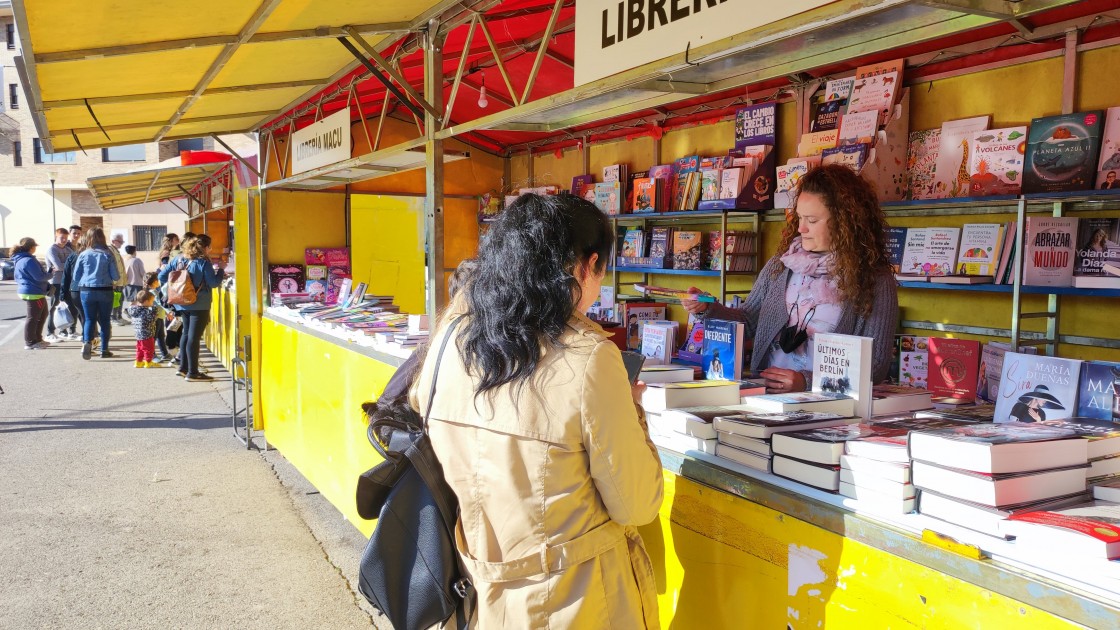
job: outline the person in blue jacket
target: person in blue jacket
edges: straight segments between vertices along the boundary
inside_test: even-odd
[[[12,258],[14,265],[14,279],[17,285],[17,295],[27,304],[27,316],[25,324],[25,349],[30,350],[47,348],[51,345],[42,339],[43,328],[48,315],[48,310],[46,297],[50,288],[50,277],[34,255],[38,245],[33,238],[25,237],[12,250]]]
[[[72,288],[76,288],[80,293],[81,306],[84,313],[82,358],[89,361],[92,351],[92,341],[99,326],[101,339],[100,356],[105,359],[114,356],[109,350],[109,343],[111,336],[111,323],[110,316],[113,304],[114,282],[119,281],[120,275],[102,229],[95,227],[89,230],[86,235],[87,247],[78,255],[73,272]]]
[[[167,285],[172,272],[185,269],[196,292],[196,301],[190,305],[172,304],[178,316],[182,318],[182,339],[180,345],[180,364],[177,374],[192,382],[208,382],[214,379],[201,371],[199,361],[201,339],[209,322],[213,288],[219,285],[224,277],[224,270],[216,270],[210,259],[211,239],[208,235],[202,234],[184,240],[182,244],[182,254],[160,269],[159,278],[161,284]]]

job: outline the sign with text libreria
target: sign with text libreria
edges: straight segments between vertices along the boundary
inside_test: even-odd
[[[684,53],[690,42],[692,49],[828,4],[834,0],[576,0],[575,86],[579,86],[653,61]]]
[[[296,174],[345,160],[351,158],[351,123],[349,107],[324,118],[302,129],[295,131],[292,135],[291,174]]]

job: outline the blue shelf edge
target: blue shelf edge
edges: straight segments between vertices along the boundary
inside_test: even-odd
[[[1013,285],[993,284],[961,285],[926,282],[904,282],[899,282],[900,288],[913,289],[952,290],[997,293],[1013,293]],[[1025,294],[1043,294],[1066,295],[1090,297],[1120,297],[1120,289],[1090,289],[1071,287],[1056,287],[1028,286],[1024,285],[1020,290]]]
[[[691,210],[687,211],[681,211],[650,213],[626,213],[615,215],[609,215],[609,218],[616,220],[625,219],[639,220],[653,218],[663,218],[663,219],[692,217],[699,218],[717,218],[723,215],[736,216],[741,216],[758,215],[762,211],[748,210]]]
[[[1091,189],[1065,192],[1041,193],[1032,193],[1020,195],[1000,195],[981,197],[966,197],[896,201],[884,202],[880,204],[884,210],[926,206],[983,205],[987,204],[996,205],[1017,203],[1021,198],[1029,202],[1063,201],[1070,200],[1098,201],[1102,202],[1120,199],[1120,189],[1112,190]]]
[[[667,269],[644,267],[619,267],[609,266],[608,271],[617,271],[620,273],[636,273],[666,275],[702,276],[711,277],[719,277],[721,271],[715,270],[695,270]],[[737,272],[727,271],[725,275],[732,276],[738,276],[751,275],[755,272]]]

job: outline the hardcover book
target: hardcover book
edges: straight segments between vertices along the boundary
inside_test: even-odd
[[[658,181],[654,179],[648,178],[640,178],[633,181],[632,209],[634,213],[650,213],[655,212],[657,207],[660,202],[658,193],[659,193]]]
[[[1066,287],[1071,286],[1074,263],[1075,241],[1077,231],[1078,217],[1055,217],[1029,216],[1026,220],[1023,266],[1023,283],[1032,286],[1051,286]]]
[[[721,200],[706,203],[709,209],[731,209],[766,210],[774,207],[775,166],[776,154],[774,145],[762,143],[739,146],[731,152],[733,159],[732,166],[743,166],[739,162],[744,158],[750,158],[754,167],[753,171],[746,179],[742,194],[735,200]]]
[[[326,280],[328,276],[328,267],[321,265],[310,265],[306,267],[306,280]]]
[[[846,116],[855,113],[873,111],[878,113],[877,126],[884,124],[889,120],[896,96],[900,76],[899,72],[887,72],[880,74],[857,78],[853,86],[851,95],[848,100],[848,104]]]
[[[698,270],[703,269],[702,233],[698,231],[678,230],[673,235],[673,268],[680,270]]]
[[[616,182],[622,182],[626,177],[626,165],[616,164],[603,167],[602,172],[602,181],[607,183]]]
[[[885,74],[893,72],[901,78],[904,71],[905,59],[901,58],[892,60],[865,65],[857,67],[855,77],[857,79]]]
[[[1101,138],[1103,131],[1103,111],[1096,110],[1065,115],[1052,116],[1033,119],[1030,128],[1024,171],[1023,193],[1044,193],[1092,189],[1096,180]]]
[[[651,258],[659,258],[666,259],[669,255],[669,250],[673,229],[669,227],[654,227],[651,229],[649,254]]]
[[[744,322],[736,322],[714,319],[708,319],[703,330],[704,339],[701,354],[701,366],[706,379],[713,380],[739,380],[742,375],[742,370],[745,326]]]
[[[1027,130],[1026,126],[1013,127],[977,132],[972,136],[972,148],[970,158],[970,191],[968,196],[976,197],[996,195],[1018,195],[1021,190]]]
[[[795,163],[778,166],[776,170],[775,208],[790,208],[793,204],[792,193],[796,188],[800,179],[809,171],[809,166],[805,163]]]
[[[1073,276],[1105,276],[1104,269],[1105,264],[1120,265],[1120,218],[1079,218]]]
[[[327,283],[327,279],[320,279],[312,280],[310,279],[305,281],[305,292],[309,294],[313,301],[322,302],[326,300]]]
[[[1120,505],[1101,501],[1092,501],[1084,504],[1046,511],[1040,511],[1012,514],[999,528],[1004,535],[1016,537],[1016,545],[1026,545],[1028,549],[1041,550],[1061,549],[1063,554],[1083,555],[1111,560],[1120,558]]]
[[[571,186],[571,195],[587,199],[585,192],[589,186],[593,191],[595,183],[593,175],[587,174],[573,177]]]
[[[678,353],[678,357],[680,361],[695,364],[702,364],[702,353],[704,342],[705,321],[702,317],[689,314],[688,327],[683,344]]]
[[[1047,420],[1039,424],[1066,430],[1070,430],[1088,441],[1087,448],[1088,457],[1091,461],[1106,458],[1113,458],[1120,453],[1120,424],[1113,422],[1109,419],[1102,419],[1083,417],[1073,417],[1068,419]]]
[[[825,97],[826,101],[844,100],[846,106],[846,100],[850,97],[853,85],[855,81],[855,77],[853,77],[831,80],[826,83],[825,90]]]
[[[837,140],[837,146],[844,146],[863,143],[873,144],[878,127],[878,113],[874,111],[865,111],[845,114],[839,125],[839,134]]]
[[[701,171],[701,200],[714,200],[720,198],[720,186],[723,172],[719,169],[709,169]]]
[[[627,350],[638,351],[641,347],[641,322],[655,320],[663,320],[666,315],[666,305],[654,302],[622,302],[622,319],[626,327]]]
[[[348,267],[350,264],[349,252],[348,248],[307,248],[305,251],[305,261],[307,265],[315,265],[333,267]]]
[[[838,125],[846,104],[846,100],[841,99],[829,100],[818,103],[811,104],[810,121],[810,132],[828,131],[836,129]]]
[[[675,177],[673,184],[671,196],[671,204],[670,211],[681,211],[687,209],[689,193],[688,186],[691,174],[697,172],[699,167],[699,156],[694,155],[681,158],[676,161],[674,169]]]
[[[1095,189],[1108,190],[1120,189],[1120,107],[1112,107],[1105,111],[1105,116],[1096,183]]]
[[[304,285],[305,278],[304,273],[304,266],[296,264],[274,264],[269,266],[270,289],[272,293],[298,293]]]
[[[857,424],[853,423],[841,425],[774,434],[772,438],[772,448],[774,453],[810,462],[831,465],[839,465],[845,443],[861,438],[883,433],[872,425]]]
[[[928,384],[928,351],[929,337],[902,335],[899,337],[900,349],[900,364],[899,385],[925,389]]]
[[[900,273],[904,250],[906,242],[907,228],[903,227],[888,227],[886,231],[886,242],[887,250],[894,273]]]
[[[1017,473],[1072,466],[1084,466],[1088,459],[1087,443],[1071,430],[1043,425],[1014,423],[996,424],[979,423],[949,428],[912,431],[908,448],[913,459],[953,468],[991,474]]]
[[[617,215],[621,213],[622,189],[620,182],[616,182],[595,183],[595,204],[600,210],[609,215]]]
[[[836,146],[839,135],[839,130],[831,130],[804,134],[801,138],[798,148],[797,155],[803,157],[820,155],[823,150],[827,148],[832,148]]]
[[[1120,396],[1117,396],[1117,391],[1120,387],[1120,363],[1097,361],[1086,361],[1083,365],[1080,377],[1077,416],[1100,419],[1120,423]]]
[[[971,186],[970,167],[970,152],[972,139],[976,132],[986,130],[989,126],[991,116],[982,116],[972,118],[948,121],[942,125],[938,148],[934,177],[933,198],[951,198],[968,196]]]
[[[644,232],[639,229],[628,229],[624,237],[621,255],[625,257],[640,257],[644,256]]]
[[[841,394],[809,392],[794,392],[785,394],[767,394],[748,397],[742,400],[742,404],[752,411],[766,413],[775,413],[795,411],[813,411],[825,413],[835,413],[846,416],[853,416],[855,402],[851,397]]]
[[[908,194],[907,199],[919,200],[935,198],[935,172],[940,142],[941,128],[910,132],[907,160]]]
[[[829,333],[817,333],[812,338],[813,374],[812,391],[816,393],[827,393],[848,396],[855,400],[855,415],[865,419],[870,417],[872,379],[871,374],[873,338]]]
[[[648,171],[648,177],[657,181],[660,189],[658,205],[655,206],[655,211],[660,212],[670,211],[669,205],[673,199],[673,187],[676,180],[676,167],[674,163],[668,165],[658,165],[651,167]]]
[[[962,229],[959,251],[955,273],[969,275],[982,275],[986,276],[995,274],[1003,238],[1003,226],[999,224],[965,224]]]
[[[743,412],[730,412],[716,416],[713,423],[716,432],[759,439],[767,439],[777,433],[850,424],[851,419],[836,413],[824,413],[801,411],[771,413]]]
[[[932,337],[929,340],[929,357],[928,388],[932,393],[934,402],[942,402],[954,404],[972,403],[976,401],[981,349],[980,341]]]
[[[777,103],[769,102],[739,108],[736,112],[735,121],[735,145],[736,149],[751,145],[776,145],[776,113]]]
[[[665,365],[671,363],[672,353],[674,345],[674,326],[668,323],[654,322],[646,322],[641,325],[642,337],[641,354],[647,357],[647,363],[655,365]]]
[[[870,145],[866,143],[859,143],[827,149],[821,151],[822,165],[839,164],[847,166],[858,173],[867,159]]]
[[[993,421],[997,423],[1017,422],[1030,423],[1071,417],[1076,413],[1081,361],[1054,357],[1022,354],[1009,352],[1005,354]]]

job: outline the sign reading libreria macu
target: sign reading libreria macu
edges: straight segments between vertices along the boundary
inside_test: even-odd
[[[761,2],[757,0],[576,0],[576,18],[575,85],[579,86],[653,61],[684,53],[689,44],[694,51],[704,45],[828,4],[834,0],[785,0],[781,2]]]
[[[292,135],[291,173],[296,174],[345,160],[351,158],[351,144],[350,113],[348,108],[322,119],[302,129],[295,131]]]

